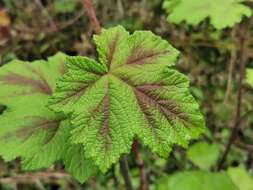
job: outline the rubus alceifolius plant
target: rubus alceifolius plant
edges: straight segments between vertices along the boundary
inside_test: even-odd
[[[103,29],[100,35],[95,35],[94,39],[98,54],[98,60],[80,56],[68,56],[60,52],[46,61],[27,62],[15,60],[5,65],[0,68],[0,103],[7,107],[0,117],[0,154],[8,161],[21,156],[23,169],[31,170],[50,167],[55,161],[62,160],[66,169],[77,179],[82,182],[100,171],[104,173],[114,164],[118,162],[121,156],[130,152],[135,138],[157,155],[167,158],[174,144],[187,147],[189,140],[197,138],[204,130],[204,120],[198,105],[188,89],[189,83],[187,77],[179,72],[174,68],[179,52],[166,41],[148,31],[137,31],[130,35],[121,25],[108,29]]]
[[[237,23],[241,22],[243,17],[250,17],[252,13],[251,8],[243,3],[248,1],[246,0],[164,0],[163,6],[167,13],[169,14],[167,18],[168,21],[177,24],[179,24],[184,21],[188,24],[196,26],[203,21],[208,18],[210,19],[210,23],[214,28],[219,29],[223,29],[229,27],[233,27]]]

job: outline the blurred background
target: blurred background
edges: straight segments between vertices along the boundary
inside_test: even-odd
[[[182,51],[176,67],[190,78],[191,86],[191,91],[199,103],[205,116],[208,130],[198,141],[193,142],[187,150],[177,147],[167,159],[162,159],[142,147],[141,152],[144,162],[147,175],[150,185],[149,189],[172,190],[253,190],[253,89],[247,82],[243,80],[242,89],[243,95],[241,109],[240,127],[223,167],[223,172],[218,171],[218,163],[222,156],[229,139],[234,122],[237,98],[240,62],[242,56],[241,37],[245,37],[244,52],[245,63],[247,68],[253,67],[253,30],[252,17],[244,17],[241,22],[224,29],[216,29],[210,24],[210,20],[206,19],[199,24],[194,26],[185,23],[175,24],[167,20],[169,12],[164,5],[164,0],[93,0],[98,20],[104,28],[120,24],[132,32],[136,30],[150,30],[168,41],[175,47]],[[83,55],[96,58],[96,54],[92,40],[93,30],[82,4],[81,0],[0,0],[0,65],[3,65],[14,59],[29,60],[45,59],[59,51],[64,52],[69,55]],[[55,173],[63,168],[62,163],[58,163],[47,170],[32,172],[25,172],[20,169],[20,159],[7,163],[0,159],[0,189],[7,190],[13,189],[22,190],[49,190],[58,189],[62,190],[77,189],[107,190],[120,189],[125,189],[125,185],[119,170],[119,166],[115,165],[106,175],[99,174],[84,184],[80,184],[68,174],[60,175]],[[139,171],[133,157],[129,155],[129,165],[133,183],[136,189],[139,185]],[[253,8],[253,3],[247,0],[246,4],[249,8]],[[217,183],[224,184],[224,188],[217,188]]]

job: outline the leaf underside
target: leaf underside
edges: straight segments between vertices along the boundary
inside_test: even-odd
[[[197,25],[201,22],[207,18],[210,18],[210,23],[217,29],[223,29],[227,27],[231,27],[240,22],[244,16],[250,17],[252,13],[251,9],[247,5],[242,4],[243,0],[186,0],[165,0],[164,4],[164,8],[166,9],[169,14],[168,18],[167,18],[169,22],[172,22],[178,24],[185,20],[187,24],[193,25]]]
[[[86,156],[90,157],[103,172],[107,171],[113,163],[117,162],[121,154],[130,152],[133,139],[136,136],[154,152],[162,156],[167,157],[173,144],[177,144],[185,147],[190,139],[197,138],[204,129],[204,121],[197,104],[188,89],[188,79],[182,74],[169,67],[174,65],[178,55],[178,51],[171,46],[168,42],[150,32],[144,31],[140,31],[134,32],[131,36],[123,27],[119,26],[107,30],[103,30],[101,35],[94,38],[99,56],[99,62],[85,57],[68,57],[67,62],[68,68],[68,72],[60,78],[55,92],[50,100],[50,107],[55,111],[71,115],[71,123],[74,128],[71,139],[73,143],[79,144],[83,145]]]
[[[49,167],[57,160],[63,159],[66,167],[75,177],[81,181],[85,180],[96,171],[86,170],[86,167],[75,166],[87,159],[83,157],[83,153],[75,150],[76,145],[72,145],[76,155],[76,157],[80,156],[80,160],[72,160],[72,158],[66,156],[66,151],[68,151],[71,126],[69,122],[61,114],[56,114],[47,108],[48,99],[52,94],[55,89],[56,80],[67,71],[65,61],[67,55],[59,53],[54,56],[49,58],[48,61],[43,61],[25,62],[16,60],[11,62],[0,68],[0,104],[5,105],[7,108],[0,117],[0,153],[7,162],[18,157],[22,157],[22,168],[30,170]],[[84,163],[90,163],[87,168],[91,167],[95,168],[91,161],[87,161]]]

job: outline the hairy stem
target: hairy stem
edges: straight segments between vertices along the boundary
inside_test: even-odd
[[[220,161],[218,165],[218,170],[220,170],[222,169],[232,145],[235,141],[236,140],[238,131],[240,127],[241,119],[241,107],[242,103],[243,85],[243,81],[245,73],[245,65],[248,59],[247,53],[246,49],[247,49],[247,43],[248,36],[246,31],[245,28],[241,27],[239,35],[240,51],[240,58],[239,62],[240,66],[239,80],[238,87],[237,99],[236,112],[234,120],[234,124],[232,128],[232,131],[224,152]]]
[[[100,34],[101,32],[101,27],[99,22],[96,16],[95,10],[93,5],[91,1],[92,0],[84,0],[82,1],[87,14],[94,28],[94,30],[96,34]]]
[[[127,156],[122,156],[121,160],[120,161],[120,166],[121,172],[125,182],[126,188],[128,190],[133,190],[133,188],[130,174],[128,165]]]
[[[143,159],[141,157],[140,153],[138,149],[138,143],[139,142],[135,141],[132,146],[132,150],[135,156],[135,159],[140,172],[140,188],[138,189],[142,190],[146,190],[150,189],[148,187],[148,182],[145,169]]]

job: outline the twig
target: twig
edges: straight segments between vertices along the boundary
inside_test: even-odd
[[[50,182],[50,183],[60,179],[71,179],[71,177],[69,174],[62,172],[35,172],[37,173],[33,173],[19,174],[15,176],[11,177],[0,178],[0,184],[34,184],[38,183],[38,181]]]
[[[120,164],[121,172],[123,176],[125,182],[126,188],[128,190],[133,190],[132,182],[131,180],[128,164],[127,157],[125,156],[123,156],[120,161]]]
[[[138,189],[143,190],[147,190],[149,189],[148,184],[147,178],[144,165],[143,159],[141,157],[140,153],[138,149],[138,143],[139,142],[135,141],[132,146],[132,150],[135,156],[135,159],[140,172],[140,188]]]
[[[234,69],[236,61],[236,55],[237,53],[236,48],[233,48],[231,51],[231,55],[229,63],[228,73],[227,86],[224,100],[224,104],[225,102],[226,104],[230,96],[232,89],[232,82]],[[233,39],[235,38],[236,28],[233,28],[232,32],[231,33],[231,38]]]
[[[119,13],[119,17],[122,18],[124,17],[124,10],[122,0],[117,0],[117,5]]]
[[[82,11],[80,12],[73,18],[72,19],[60,24],[61,25],[57,24],[57,25],[60,30],[65,29],[65,28],[70,26],[74,24],[76,22],[83,16],[84,12],[85,11]]]
[[[84,0],[82,1],[87,14],[90,20],[90,21],[93,25],[94,29],[96,33],[96,34],[100,34],[101,32],[101,27],[99,22],[96,16],[95,10],[91,1],[92,0]]]
[[[235,140],[235,145],[242,149],[246,150],[247,151],[252,154],[253,154],[253,145],[243,143],[242,141],[238,140],[236,142]]]
[[[237,137],[238,129],[240,128],[241,108],[242,101],[243,85],[243,81],[245,73],[245,65],[248,59],[246,48],[248,35],[245,29],[246,28],[241,27],[239,35],[240,49],[240,74],[239,79],[237,99],[236,114],[234,119],[234,123],[230,137],[225,149],[224,153],[218,165],[218,170],[220,170],[222,169],[232,145],[236,139]]]

